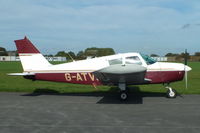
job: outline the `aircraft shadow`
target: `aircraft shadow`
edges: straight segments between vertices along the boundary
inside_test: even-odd
[[[145,92],[141,92],[139,87],[129,87],[129,98],[125,101],[121,101],[119,98],[119,94],[116,88],[117,87],[111,87],[109,91],[108,92],[96,91],[98,92],[76,93],[61,93],[55,90],[47,89],[43,88],[37,89],[33,92],[31,93],[21,95],[24,96],[34,96],[47,95],[51,95],[68,96],[76,96],[93,97],[102,97],[98,102],[97,100],[97,104],[143,104],[143,98],[146,97],[166,97],[166,95],[165,93],[161,93]]]

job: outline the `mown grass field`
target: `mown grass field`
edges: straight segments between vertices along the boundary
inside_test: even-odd
[[[113,87],[104,86],[100,86],[98,87],[99,89],[97,90],[93,87],[89,85],[82,85],[74,84],[60,83],[41,81],[33,81],[22,78],[24,77],[16,76],[8,76],[7,73],[18,73],[22,72],[21,62],[0,62],[0,91],[11,92],[33,92],[36,90],[40,90],[42,89],[55,91],[61,93],[75,93],[96,92],[109,92],[113,91]],[[193,70],[188,73],[188,89],[185,89],[185,81],[176,82],[171,84],[172,87],[182,94],[200,94],[200,62],[190,62],[189,65],[192,69]],[[166,92],[166,89],[164,89],[163,85],[141,85],[139,86],[138,86],[141,92]]]

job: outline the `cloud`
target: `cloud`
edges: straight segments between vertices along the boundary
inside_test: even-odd
[[[60,49],[66,49],[66,47],[71,50],[76,50],[78,51],[84,48],[92,46],[105,47],[112,47],[119,52],[125,52],[131,49],[135,51],[142,50],[142,47],[149,47],[143,52],[147,53],[150,51],[160,54],[165,53],[167,47],[180,48],[181,45],[187,46],[186,36],[196,48],[197,41],[200,41],[196,36],[200,31],[194,29],[186,32],[179,29],[185,29],[200,25],[199,24],[200,20],[200,9],[196,6],[198,2],[195,0],[191,2],[176,0],[123,0],[125,1],[117,0],[76,0],[72,1],[60,0],[56,1],[48,0],[33,1],[29,0],[21,0],[17,1],[11,0],[1,0],[0,3],[0,31],[1,39],[0,43],[5,45],[8,49],[15,48],[10,46],[10,42],[15,39],[21,38],[25,35],[30,36],[31,40],[37,43],[40,48],[55,52]],[[156,50],[159,46],[161,51]],[[49,44],[47,49],[45,44]]]
[[[199,27],[200,25],[200,24],[196,23],[198,24],[186,24],[181,27],[181,29],[186,29],[194,27]]]
[[[192,25],[188,24],[183,25],[181,28],[184,29],[188,28]]]

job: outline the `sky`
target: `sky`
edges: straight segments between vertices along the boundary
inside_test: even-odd
[[[118,53],[133,52],[141,52],[147,54],[157,54],[162,56],[169,52],[176,53],[180,53],[187,49],[189,53],[200,52],[200,0],[0,0],[0,47],[4,47],[8,50],[15,50],[14,40],[22,39],[25,35],[34,43],[43,54],[55,54],[59,51],[73,51],[77,53],[79,51],[89,47],[98,47],[102,48],[111,47]]]

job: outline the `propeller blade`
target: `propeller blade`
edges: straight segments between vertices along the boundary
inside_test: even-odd
[[[185,72],[185,87],[187,90],[188,86],[188,75],[186,70]]]
[[[184,61],[185,63],[183,64],[187,65],[187,49],[185,49],[185,54],[184,58],[185,56]]]
[[[185,77],[185,87],[187,90],[188,86],[188,76],[186,68],[187,62],[187,49],[185,49],[185,59],[184,60],[185,64],[184,62],[185,66],[184,64]]]

